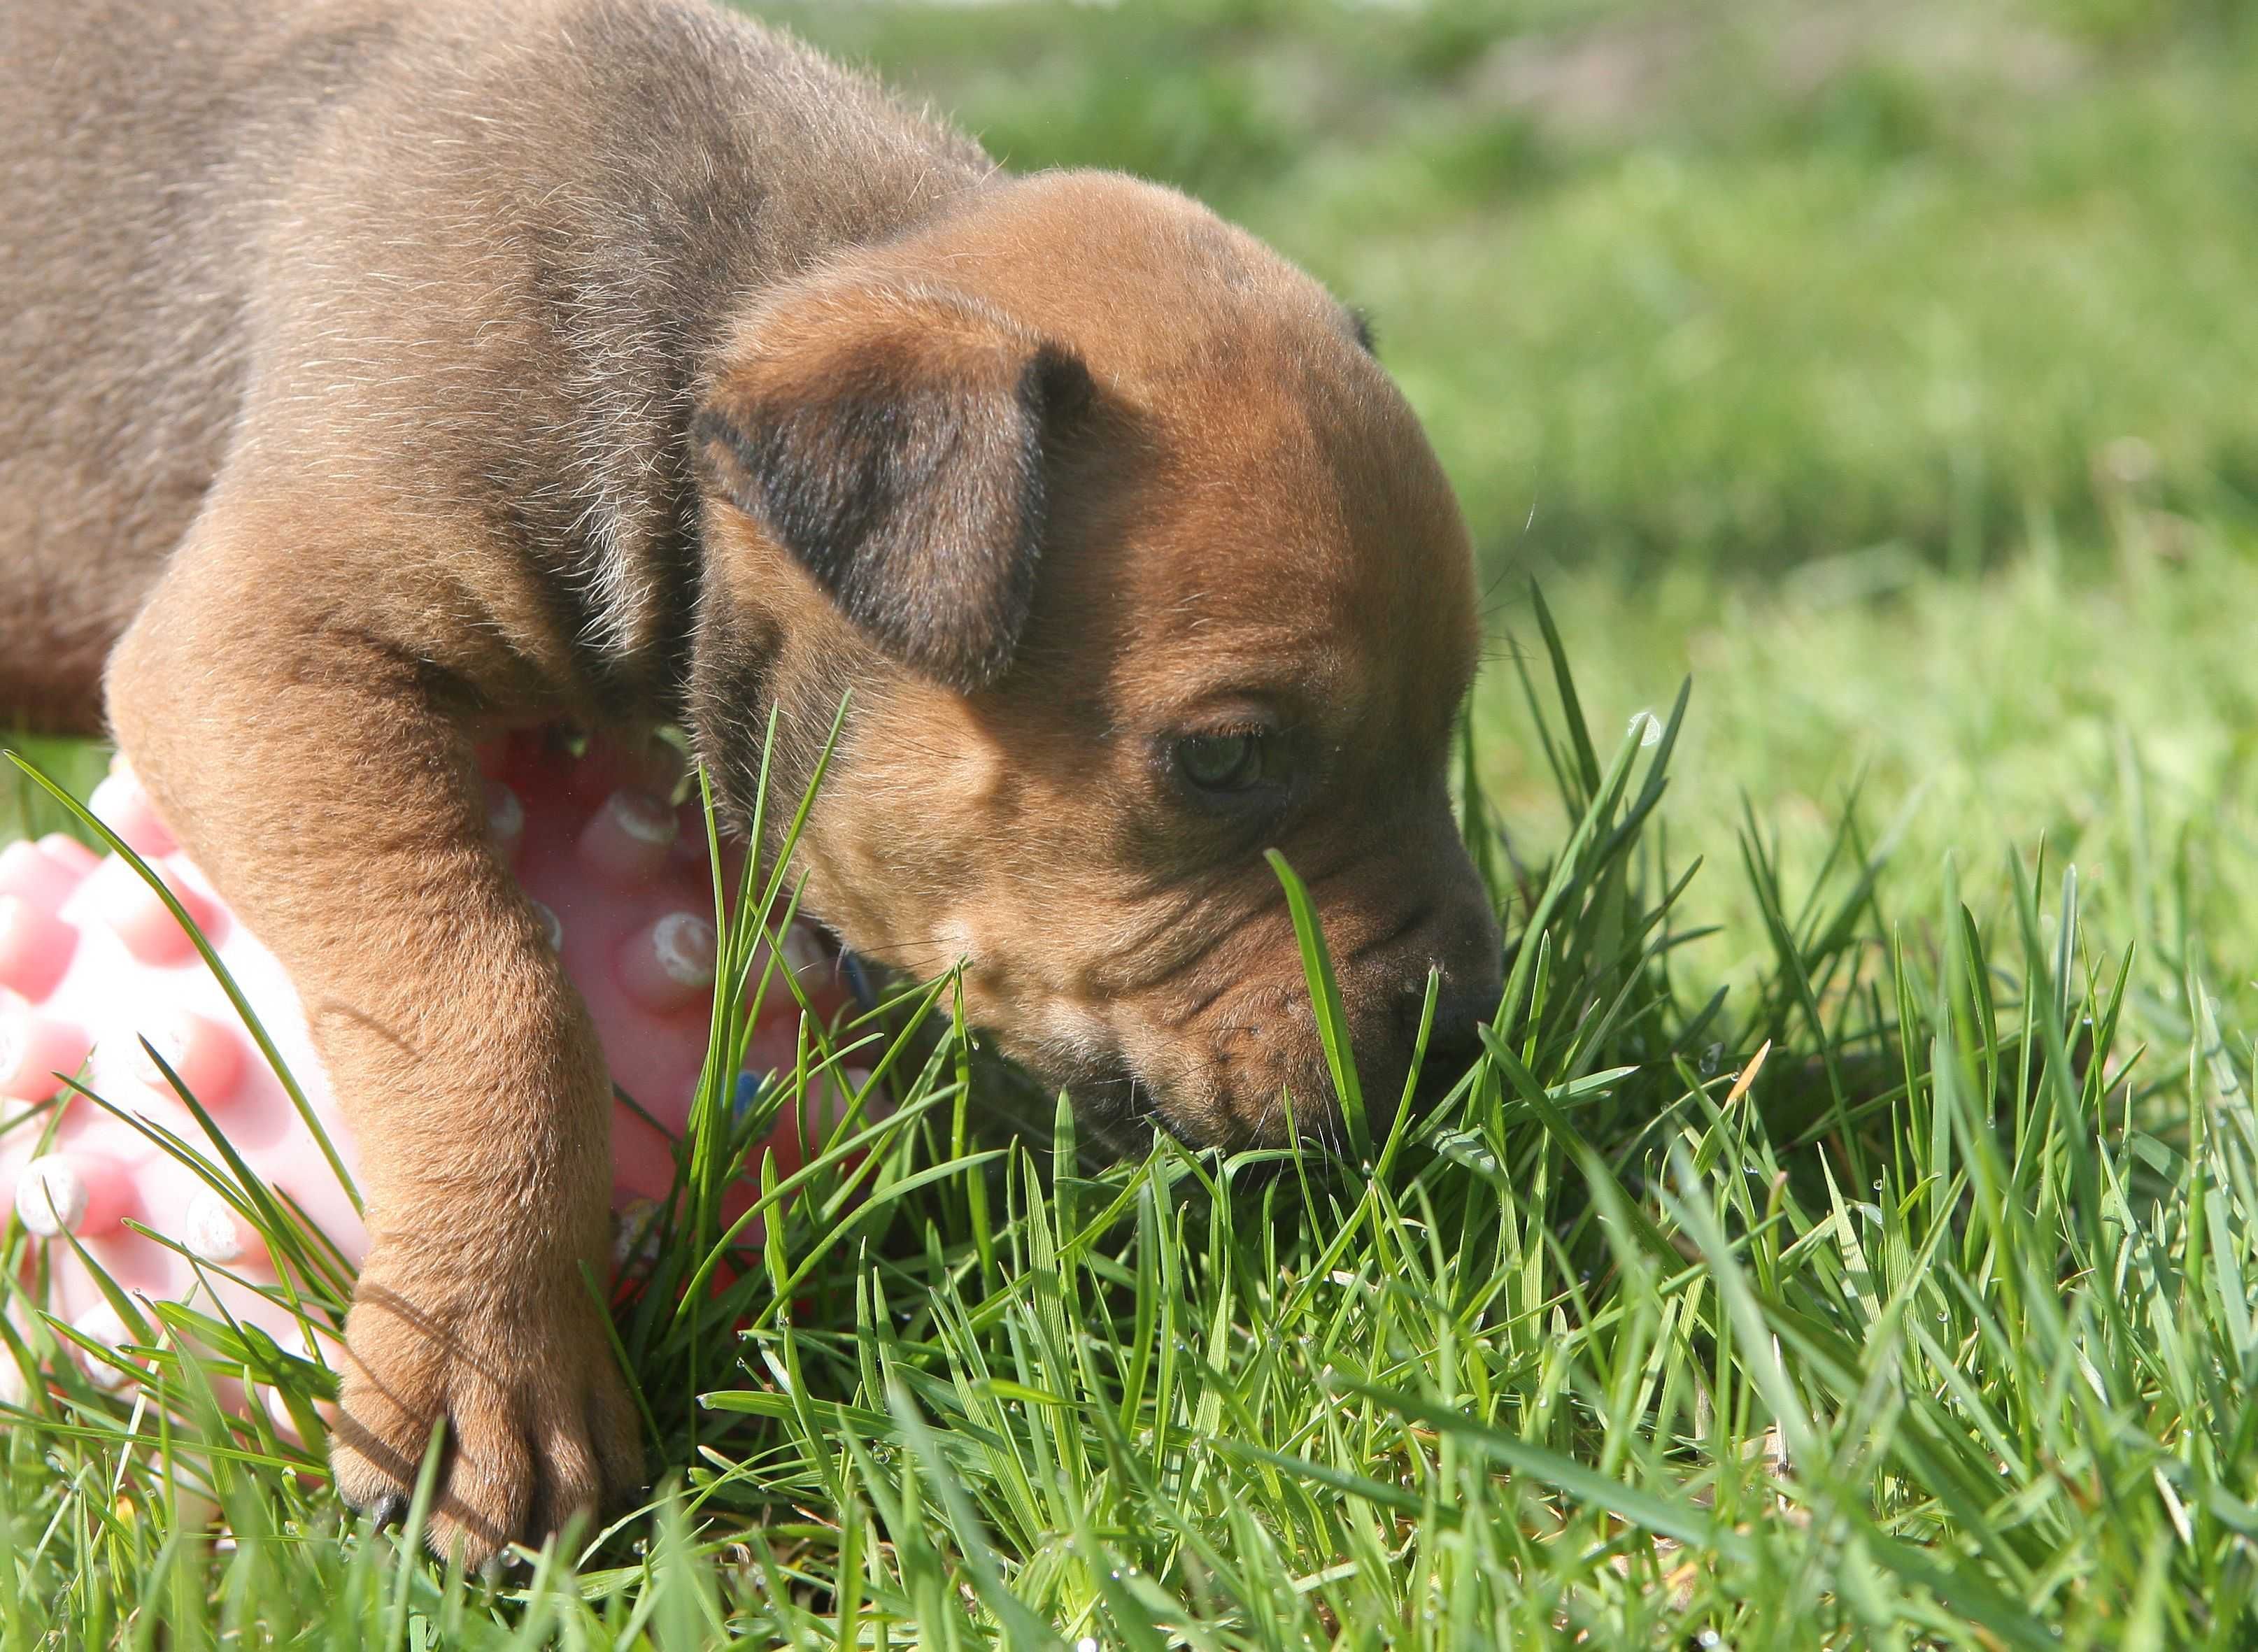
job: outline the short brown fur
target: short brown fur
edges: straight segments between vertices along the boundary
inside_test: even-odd
[[[1414,419],[1334,300],[1258,244],[1174,193],[1103,173],[1005,177],[976,146],[780,37],[691,0],[190,0],[160,9],[112,1],[0,11],[0,714],[117,735],[179,835],[297,979],[363,1150],[373,1244],[353,1310],[336,1472],[356,1505],[396,1507],[438,1422],[451,1439],[434,1542],[480,1562],[641,1481],[635,1421],[580,1269],[605,1263],[606,1082],[588,1018],[486,839],[472,747],[513,724],[685,727],[740,827],[764,754],[787,787],[806,780],[843,692],[853,691],[845,740],[799,851],[808,906],[865,954],[917,974],[962,962],[971,1017],[1111,1126],[1149,1117],[1196,1140],[1245,1144],[1326,1127],[1324,1071],[1267,845],[1284,847],[1317,894],[1373,1093],[1400,1086],[1430,971],[1441,976],[1438,1044],[1455,1053],[1497,991],[1498,932],[1453,829],[1443,774],[1478,642],[1466,542],[1452,494]],[[1259,784],[1216,789],[1187,778],[1184,741],[1262,754]]]

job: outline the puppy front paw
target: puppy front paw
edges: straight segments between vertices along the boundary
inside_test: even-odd
[[[472,1570],[491,1564],[513,1541],[537,1545],[574,1517],[614,1506],[643,1482],[643,1455],[634,1409],[598,1308],[577,1278],[482,1281],[477,1292],[398,1284],[379,1254],[364,1271],[350,1316],[338,1416],[332,1429],[331,1461],[335,1487],[350,1506],[391,1521],[405,1515],[435,1429],[445,1429],[427,1541],[442,1558],[458,1550]]]

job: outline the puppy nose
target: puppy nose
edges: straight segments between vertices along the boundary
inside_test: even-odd
[[[1491,975],[1472,981],[1445,977],[1439,985],[1422,1071],[1421,1090],[1453,1084],[1484,1051],[1478,1029],[1494,1018],[1502,999],[1502,975]],[[1426,988],[1424,981],[1406,991],[1398,1003],[1403,1046],[1407,1054],[1416,1047],[1425,1004]]]

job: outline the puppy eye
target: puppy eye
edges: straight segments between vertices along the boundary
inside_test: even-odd
[[[1200,791],[1214,794],[1242,793],[1258,783],[1265,777],[1267,736],[1254,731],[1195,735],[1177,741],[1173,749],[1176,769],[1187,783]]]

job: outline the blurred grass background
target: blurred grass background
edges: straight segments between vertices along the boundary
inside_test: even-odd
[[[760,7],[956,116],[1010,166],[1118,166],[1178,184],[1253,228],[1376,316],[1386,358],[1426,417],[1488,550],[1637,571],[1691,563],[1726,573],[1776,572],[1816,557],[1896,545],[1933,562],[1977,564],[2015,542],[2035,508],[2077,537],[2102,527],[2112,488],[2132,482],[2169,509],[2246,519],[2258,500],[2258,308],[2247,301],[2258,257],[2258,37],[2248,6],[2145,0],[1829,1],[1461,0],[1354,5],[1313,0],[1148,0],[1147,4]]]
[[[1684,673],[1697,680],[1670,819],[1680,851],[1736,866],[1750,823],[1792,876],[1814,871],[1850,798],[1906,869],[1895,886],[1921,908],[1952,852],[1975,904],[2002,898],[2008,847],[2074,861],[2162,995],[2192,966],[2254,1007],[2253,746],[2258,656],[2247,632],[2258,571],[2258,9],[2230,0],[1182,0],[932,6],[831,3],[758,9],[949,112],[1010,166],[1115,165],[1179,184],[1258,231],[1374,316],[1381,353],[1427,422],[1473,522],[1503,655],[1530,646],[1525,579],[1543,578],[1600,720],[1666,705]],[[1480,766],[1512,828],[1538,853],[1563,830],[1508,670],[1492,670],[1478,703]],[[1719,979],[1758,970],[1771,942],[1737,876],[1709,876],[1692,898],[1725,932],[1688,956]]]

